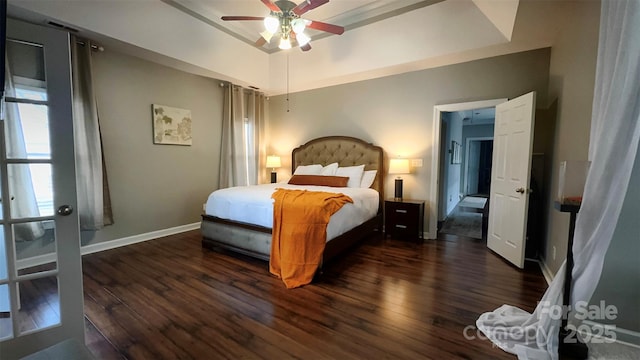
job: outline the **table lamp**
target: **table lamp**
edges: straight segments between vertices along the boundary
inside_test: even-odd
[[[267,158],[266,163],[266,167],[272,169],[271,174],[271,183],[276,183],[277,181],[277,177],[276,168],[282,167],[281,166],[281,160],[279,156],[273,155],[268,155]]]
[[[409,159],[395,158],[390,160],[389,174],[395,174],[399,175],[404,174],[409,174],[410,172],[409,163]],[[403,180],[401,176],[398,176],[395,180],[395,196],[394,196],[396,200],[401,200],[403,196],[402,194],[403,190]]]

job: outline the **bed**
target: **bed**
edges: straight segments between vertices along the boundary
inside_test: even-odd
[[[368,218],[364,219],[358,224],[346,230],[342,229],[326,243],[322,263],[324,264],[352,247],[361,240],[376,231],[382,230],[382,208],[384,196],[383,177],[384,179],[383,152],[382,148],[353,137],[339,136],[332,136],[314,139],[292,151],[292,174],[298,166],[317,164],[325,166],[337,162],[341,168],[358,165],[364,165],[364,170],[377,170],[374,180],[370,188],[374,190],[378,197],[377,202],[377,207]],[[208,203],[206,212],[202,217],[201,229],[203,247],[210,249],[224,249],[265,260],[269,260],[270,254],[272,232],[271,225],[266,221],[256,221],[243,218],[241,221],[215,216],[210,213],[213,205]],[[258,185],[259,189],[254,191],[262,192],[269,188],[288,187],[288,184],[272,184],[268,185]],[[329,239],[334,220],[332,215],[327,231]]]

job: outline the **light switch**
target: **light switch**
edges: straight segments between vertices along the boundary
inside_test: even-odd
[[[422,167],[423,165],[423,159],[411,159],[411,167]]]

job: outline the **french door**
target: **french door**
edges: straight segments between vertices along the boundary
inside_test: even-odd
[[[76,197],[69,38],[68,33],[9,19],[7,23],[7,52],[4,110],[0,122],[0,359],[15,359],[67,339],[74,339],[84,344],[84,330],[82,278],[78,216],[76,212]]]

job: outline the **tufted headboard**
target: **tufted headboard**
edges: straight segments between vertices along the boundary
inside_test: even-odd
[[[344,136],[330,136],[314,139],[296,148],[292,152],[292,172],[300,165],[320,164],[324,166],[336,162],[341,166],[365,165],[365,170],[377,170],[376,179],[371,187],[380,193],[380,204],[383,204],[384,198],[384,188],[383,183],[384,175],[383,149],[380,147],[356,138]]]

